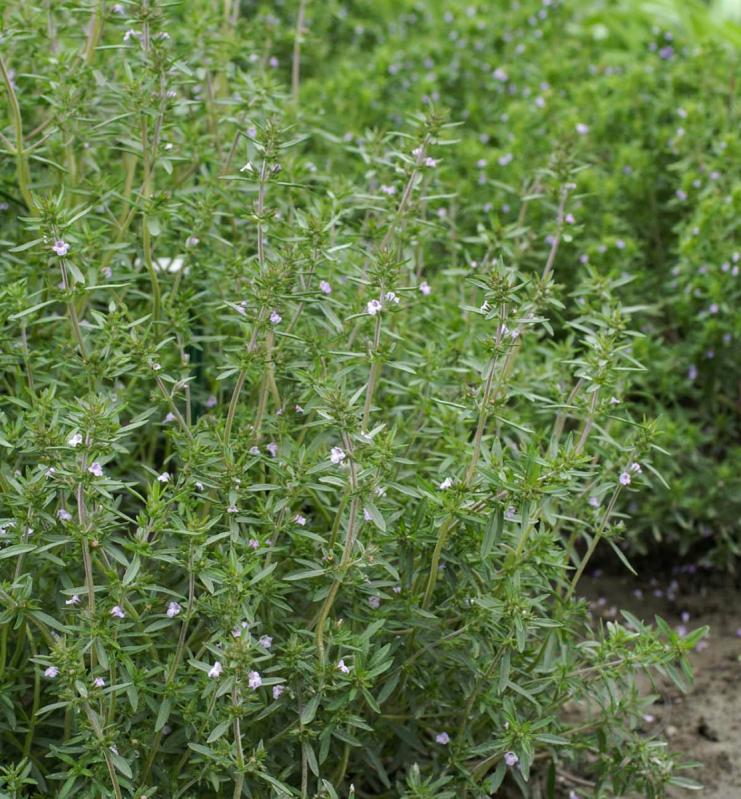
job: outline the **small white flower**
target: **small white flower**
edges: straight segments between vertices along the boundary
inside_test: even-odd
[[[261,647],[265,649],[271,649],[273,641],[272,636],[264,635],[260,637],[258,642]]]
[[[384,299],[388,302],[392,302],[398,305],[400,301],[398,296],[393,292],[388,292],[384,295]]]
[[[65,256],[69,252],[70,246],[68,243],[61,239],[56,240],[52,246],[52,250],[60,257]]]
[[[50,679],[55,679],[59,673],[59,669],[53,665],[46,668],[44,672],[44,676]]]
[[[179,603],[175,601],[171,601],[167,607],[166,614],[169,618],[173,618],[178,615],[179,615],[181,611],[181,607]]]
[[[248,684],[251,689],[255,690],[262,685],[262,680],[260,674],[256,671],[250,671],[248,675]]]
[[[278,700],[285,690],[284,686],[279,684],[272,687],[272,695],[274,700]]]
[[[636,462],[633,462],[629,467],[630,471],[636,474],[640,474],[642,471],[640,464]]]
[[[376,299],[373,299],[367,303],[366,311],[369,315],[374,316],[382,310],[382,306],[380,301]]]
[[[583,136],[589,134],[589,126],[584,123],[578,123],[575,128],[577,133]]]
[[[53,467],[49,467],[45,472],[45,478],[49,479],[53,477],[57,470]]]
[[[431,294],[432,290],[428,282],[424,280],[419,286],[419,290],[424,296],[428,296]]]
[[[65,599],[65,604],[70,606],[74,606],[79,605],[81,601],[79,595],[75,594],[70,598],[66,600]]]
[[[166,483],[170,481],[170,474],[166,471],[165,471],[158,476],[157,480],[161,483]]]
[[[372,520],[372,516],[368,509],[364,509],[363,512],[365,522],[366,521],[370,521]]]
[[[282,321],[282,317],[277,311],[273,310],[271,313],[269,318],[271,323],[274,325],[279,325]]]
[[[187,238],[186,242],[186,246],[190,248],[196,247],[200,242],[199,238],[194,235],[192,235]]]
[[[278,450],[278,446],[276,442],[272,442],[266,445],[266,449],[272,457],[276,457]]]
[[[319,284],[320,289],[325,295],[329,295],[332,291],[332,287],[326,280],[322,280]]]
[[[97,677],[93,682],[93,686],[100,688],[105,687],[105,682],[104,678],[100,677]]]
[[[213,679],[217,678],[222,674],[223,670],[222,664],[217,660],[208,672],[208,676]]]
[[[125,613],[120,605],[115,605],[110,611],[110,615],[117,618],[121,619],[125,617]]]
[[[368,598],[368,603],[371,608],[375,610],[379,608],[381,603],[381,598],[375,595]]]
[[[450,737],[447,732],[441,732],[436,735],[435,739],[436,743],[443,745],[447,745],[450,741]]]
[[[345,452],[339,447],[332,447],[330,454],[330,459],[332,463],[336,465],[341,464],[345,460],[346,456]]]
[[[255,446],[252,446],[249,451],[251,455],[258,456],[261,454],[260,451],[259,447]]]
[[[298,414],[303,414],[304,410],[302,406],[298,404],[296,404],[294,408],[295,412]]]
[[[103,470],[101,464],[96,461],[88,468],[89,473],[96,477],[103,477]]]
[[[343,659],[342,659],[338,662],[337,667],[337,669],[342,672],[346,674],[350,672],[350,668],[346,665]]]
[[[299,525],[301,526],[305,526],[307,520],[304,516],[300,514],[296,514],[294,518],[294,522]]]
[[[447,477],[439,484],[438,488],[441,490],[445,490],[449,488],[453,485],[453,481],[451,477]]]
[[[631,483],[631,475],[627,472],[622,472],[619,477],[619,481],[622,485],[626,486]]]
[[[238,508],[235,504],[231,504],[226,508],[227,513],[234,514],[238,512]]]
[[[57,515],[60,521],[66,522],[71,520],[72,516],[70,512],[63,508],[62,508],[57,511]]]
[[[600,504],[598,497],[594,496],[590,496],[588,500],[588,504],[592,507],[597,508],[601,505]]]
[[[68,440],[68,445],[72,447],[76,447],[83,442],[83,436],[79,433],[74,433]]]
[[[123,40],[124,42],[128,42],[132,38],[138,38],[142,35],[135,30],[129,29],[124,33]]]

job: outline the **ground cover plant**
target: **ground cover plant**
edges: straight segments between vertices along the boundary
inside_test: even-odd
[[[643,731],[638,674],[663,674],[685,688],[692,678],[686,658],[705,630],[681,634],[659,620],[651,627],[627,613],[604,626],[592,622],[579,580],[603,551],[621,563],[661,538],[733,565],[738,522],[722,501],[731,483],[737,424],[735,213],[737,206],[733,39],[710,45],[637,13],[618,26],[610,4],[472,3],[136,3],[12,3],[2,10],[0,289],[0,797],[253,797],[664,796],[668,788],[699,788],[685,757]],[[710,473],[718,501],[699,506]]]

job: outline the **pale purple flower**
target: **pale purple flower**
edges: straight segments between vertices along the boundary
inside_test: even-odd
[[[636,462],[630,463],[629,470],[632,472],[636,474],[640,474],[642,471],[640,464]]]
[[[217,660],[208,672],[208,676],[213,679],[217,678],[222,674],[223,670],[222,664]]]
[[[689,380],[693,382],[697,379],[698,375],[698,371],[696,365],[690,365],[687,372]]]
[[[332,447],[330,454],[330,459],[333,464],[338,465],[342,463],[345,460],[346,456],[345,452],[339,447]]]
[[[369,315],[374,316],[381,311],[382,307],[380,300],[373,299],[367,303],[366,311]]]
[[[157,480],[161,483],[166,483],[170,481],[170,474],[166,471],[165,471],[158,476]]]
[[[276,442],[271,442],[266,445],[266,449],[272,457],[276,457],[278,450],[278,446]]]
[[[79,432],[72,435],[68,440],[68,445],[72,447],[76,447],[83,442],[83,437]]]
[[[180,614],[181,610],[181,607],[179,603],[175,601],[171,601],[167,607],[166,614],[168,618],[173,618]]]
[[[432,290],[428,282],[424,280],[419,286],[420,292],[425,296],[429,296]]]
[[[200,243],[200,239],[194,235],[192,235],[187,238],[186,242],[186,246],[191,248],[195,247]]]
[[[337,669],[346,674],[350,672],[350,668],[345,664],[344,659],[342,659],[338,662],[337,667]]]
[[[70,598],[64,601],[66,605],[74,606],[79,605],[81,601],[79,595],[75,594]]]
[[[168,412],[164,418],[164,422],[167,423],[171,423],[176,420],[174,413],[170,412]]]
[[[564,218],[566,223],[569,224],[575,224],[575,218],[572,213],[567,213]]]
[[[332,287],[326,280],[322,280],[319,284],[320,289],[325,295],[329,295],[332,291]]]
[[[396,194],[396,188],[391,185],[381,185],[380,189],[383,194],[392,195]]]
[[[447,477],[439,484],[438,488],[441,490],[445,490],[449,488],[453,485],[453,481],[451,477]]]
[[[64,508],[62,508],[57,511],[57,515],[60,521],[66,522],[72,520],[72,514]]]
[[[273,641],[272,636],[264,635],[259,638],[258,644],[265,649],[271,649]]]
[[[117,618],[121,619],[125,617],[125,613],[123,609],[120,605],[115,605],[110,611],[110,615]]]
[[[719,307],[717,303],[712,303],[709,307],[708,312],[712,315],[717,315],[719,311]]]
[[[248,545],[254,550],[258,549],[260,545],[259,541],[258,540],[253,538],[248,541]]]
[[[282,316],[274,309],[271,313],[269,318],[271,323],[274,325],[279,325],[282,321]]]
[[[95,687],[100,688],[105,687],[105,682],[104,678],[100,677],[98,677],[94,679],[93,684]]]
[[[589,126],[584,123],[578,123],[575,128],[577,133],[583,136],[589,134]]]
[[[497,158],[499,166],[507,166],[513,159],[512,153],[507,153]]]
[[[252,446],[249,451],[251,455],[258,456],[261,454],[259,448],[256,446]]]
[[[132,29],[128,29],[124,34],[123,39],[124,42],[128,42],[132,38],[138,38],[142,35],[140,33]]]
[[[204,489],[204,484],[200,481],[196,481],[195,484],[196,489],[199,491],[203,491]]]
[[[281,696],[285,690],[285,686],[279,684],[272,687],[272,695],[274,700],[278,700]]]
[[[504,754],[504,760],[507,766],[513,767],[517,765],[519,761],[518,756],[513,752],[509,751]]]
[[[619,477],[619,481],[622,485],[626,486],[631,483],[631,475],[627,472],[622,472]]]
[[[279,61],[277,57],[273,56],[269,59],[269,64],[271,68],[277,68],[279,65]]]
[[[595,508],[599,507],[600,503],[598,497],[594,496],[590,496],[588,502],[590,506]]]
[[[262,680],[260,674],[256,671],[250,671],[248,675],[248,684],[251,689],[256,690],[262,685]]]
[[[392,302],[398,305],[400,301],[398,296],[393,292],[388,292],[384,295],[384,299],[388,302]]]
[[[368,598],[368,603],[371,608],[375,610],[379,608],[381,603],[381,598],[375,595]]]
[[[436,743],[443,745],[447,745],[450,741],[450,737],[447,732],[441,732],[436,735],[435,739]]]
[[[372,515],[368,509],[364,509],[363,512],[364,520],[367,522],[372,520]]]
[[[296,514],[294,518],[294,522],[300,526],[305,526],[307,520],[306,519],[303,515],[299,513],[300,514]]]
[[[428,167],[433,168],[437,166],[438,162],[437,160],[429,156],[424,159],[424,164]]]
[[[45,472],[45,478],[52,478],[56,472],[56,469],[53,467],[49,467]]]
[[[621,250],[625,248],[625,242],[621,239],[617,239],[615,243],[616,248]]]
[[[216,396],[212,394],[207,398],[206,403],[205,402],[207,408],[212,408],[216,406],[217,404],[217,400]]]
[[[499,67],[493,71],[493,77],[497,80],[501,82],[506,82],[508,79],[508,73],[501,67]]]
[[[233,514],[238,512],[238,508],[235,504],[231,504],[226,508],[227,513]]]
[[[303,414],[304,410],[302,406],[298,404],[296,404],[294,408],[295,412],[298,414]]]
[[[115,3],[112,8],[112,12],[117,15],[124,15],[125,11],[124,6],[120,3]]]
[[[44,672],[44,676],[50,679],[54,679],[58,676],[59,672],[58,667],[52,665],[46,668]]]
[[[65,256],[69,252],[70,246],[68,243],[61,239],[57,239],[52,246],[52,250],[60,257]]]
[[[100,463],[96,461],[92,463],[88,470],[93,476],[98,477],[103,477],[103,471],[102,467]]]

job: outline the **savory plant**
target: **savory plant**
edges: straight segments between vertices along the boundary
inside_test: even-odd
[[[635,685],[641,671],[665,675],[684,689],[692,678],[686,657],[705,631],[680,635],[659,619],[653,627],[627,613],[603,626],[593,621],[579,585],[596,552],[611,551],[627,564],[621,544],[629,498],[659,489],[657,429],[641,393],[658,372],[640,363],[655,347],[641,329],[657,304],[634,301],[635,275],[622,271],[616,241],[608,269],[578,255],[581,226],[598,231],[601,170],[588,146],[595,125],[575,109],[553,112],[562,133],[530,150],[538,103],[486,140],[480,130],[491,122],[459,66],[426,99],[393,81],[400,67],[352,84],[353,58],[384,59],[409,24],[419,26],[419,42],[450,43],[471,68],[505,44],[484,40],[484,9],[402,3],[401,29],[390,25],[399,4],[357,4],[351,13],[297,4],[173,4],[140,1],[111,4],[11,5],[3,20],[2,196],[2,380],[0,404],[0,795],[12,797],[485,797],[510,791],[555,796],[558,784],[585,796],[664,795],[668,786],[696,787],[681,760],[640,727],[648,698]],[[514,67],[498,58],[491,79],[504,110]],[[512,24],[534,8],[555,37],[559,4],[521,4]],[[524,157],[531,161],[509,184],[479,162],[486,157],[502,169]],[[514,39],[537,43],[541,27],[528,24]],[[349,131],[343,108],[365,118]]]

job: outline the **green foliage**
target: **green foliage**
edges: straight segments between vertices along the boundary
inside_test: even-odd
[[[640,669],[663,674],[685,689],[692,678],[686,658],[705,630],[681,637],[659,619],[652,627],[630,616],[603,626],[592,623],[577,584],[598,547],[619,554],[645,544],[648,530],[692,548],[712,518],[719,557],[737,551],[737,518],[722,503],[737,438],[733,240],[739,200],[731,164],[738,162],[732,52],[669,39],[643,16],[610,30],[608,11],[527,1],[498,12],[464,3],[131,2],[11,4],[2,18],[3,133],[0,308],[3,393],[0,404],[0,796],[17,797],[484,797],[508,791],[552,796],[556,770],[586,775],[592,796],[664,796],[668,786],[694,787],[680,759],[640,730],[646,700],[635,684]],[[716,475],[717,502],[705,507],[708,474]]]

